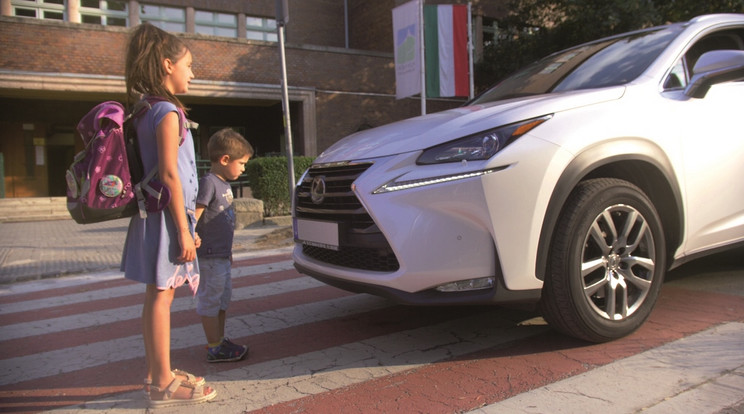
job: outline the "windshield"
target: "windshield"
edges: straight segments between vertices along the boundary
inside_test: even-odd
[[[478,104],[512,98],[556,92],[598,88],[625,84],[638,77],[683,29],[683,25],[675,25],[601,40],[555,53],[526,67],[498,84],[475,99],[469,104]]]

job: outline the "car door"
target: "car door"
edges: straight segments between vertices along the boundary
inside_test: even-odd
[[[686,213],[686,242],[683,248],[684,254],[691,254],[744,239],[744,140],[744,81],[723,83],[712,86],[702,99],[683,97],[677,101],[678,112],[676,117],[681,135],[682,156],[685,187]],[[729,30],[706,36],[690,48],[677,72],[684,68],[685,81],[689,81],[694,63],[701,54],[709,50],[728,49],[744,50],[744,30]]]

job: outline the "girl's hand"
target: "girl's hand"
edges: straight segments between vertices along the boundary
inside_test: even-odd
[[[179,242],[181,249],[181,254],[178,258],[179,261],[184,262],[191,262],[195,260],[196,256],[196,248],[194,240],[190,233],[187,231],[180,231],[179,234]]]

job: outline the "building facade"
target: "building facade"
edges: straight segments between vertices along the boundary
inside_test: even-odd
[[[274,0],[0,0],[0,162],[2,177],[0,197],[35,197],[64,196],[67,190],[63,174],[83,145],[74,130],[78,120],[94,105],[105,100],[125,101],[124,56],[129,29],[146,21],[184,38],[192,51],[195,77],[188,94],[180,97],[189,110],[189,117],[200,125],[194,133],[198,156],[206,160],[206,141],[214,131],[227,126],[237,129],[252,143],[258,156],[282,154],[286,152],[282,105],[281,71]],[[393,51],[392,10],[406,0],[288,0],[285,50],[294,155],[314,156],[349,133],[421,114],[419,98],[396,99]],[[472,1],[473,28],[476,57],[489,32],[488,22],[506,12],[499,1]],[[427,113],[459,106],[463,99],[427,100]],[[426,1],[430,4],[466,2],[456,1]]]

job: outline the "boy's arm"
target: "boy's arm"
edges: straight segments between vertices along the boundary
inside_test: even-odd
[[[204,211],[206,207],[206,206],[200,204],[196,204],[195,215],[196,222],[198,223],[200,218]],[[201,245],[201,239],[196,231],[195,232],[195,244],[198,249]]]
[[[206,207],[205,205],[199,204],[197,202],[195,212],[196,223],[197,221],[197,224]]]

